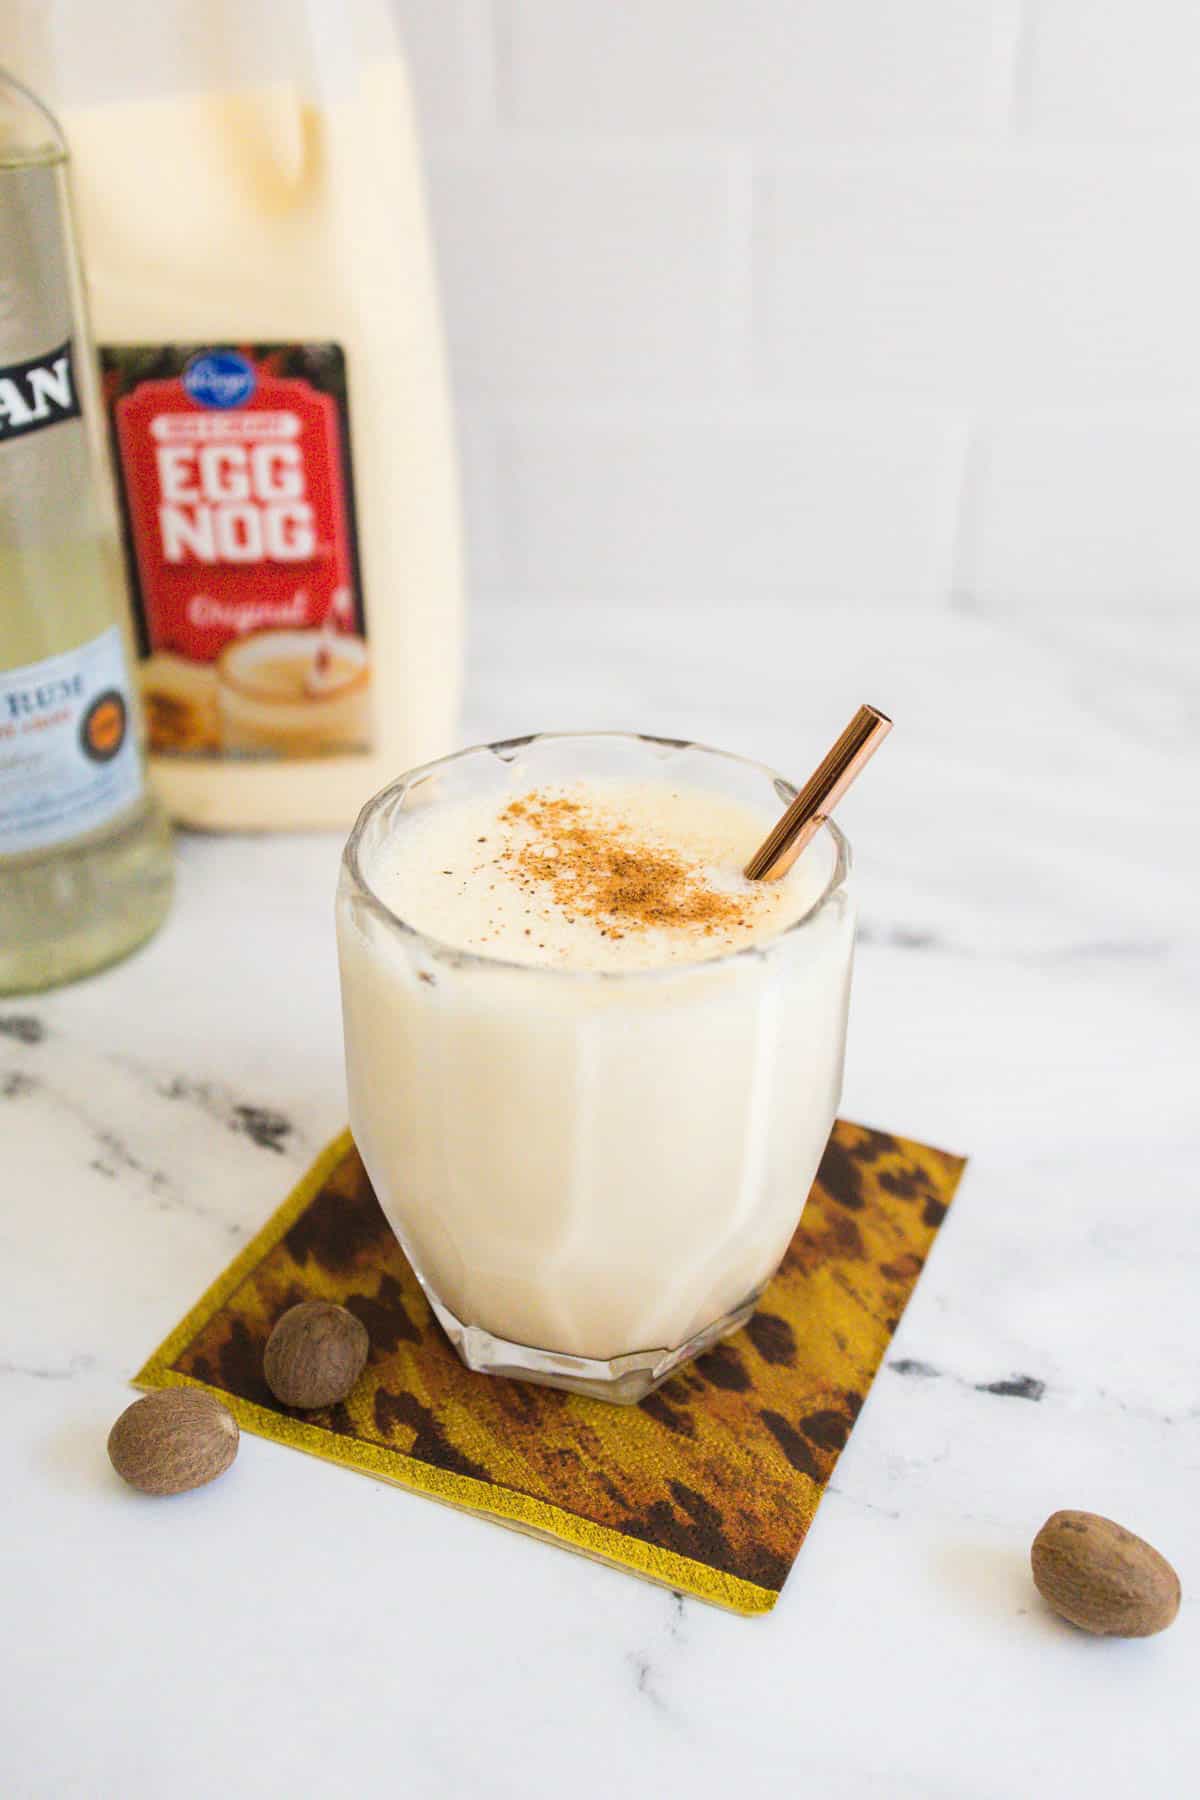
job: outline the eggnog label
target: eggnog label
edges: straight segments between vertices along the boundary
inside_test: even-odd
[[[344,355],[336,344],[303,345],[116,347],[101,352],[122,496],[128,557],[143,650],[142,679],[151,749],[163,755],[300,757],[370,748],[369,660],[355,536]]]

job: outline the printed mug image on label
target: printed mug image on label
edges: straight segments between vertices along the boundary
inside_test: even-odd
[[[126,549],[143,656],[141,679],[150,749],[158,754],[199,757],[302,758],[370,749],[370,659],[356,537],[344,354],[336,343],[302,345],[107,347],[100,352],[123,507]]]
[[[0,856],[52,847],[101,826],[139,800],[143,787],[141,765],[131,727],[124,653],[118,628],[114,626],[95,639],[74,650],[0,674]]]

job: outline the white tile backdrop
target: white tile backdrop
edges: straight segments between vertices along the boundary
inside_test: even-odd
[[[462,447],[472,597],[478,603],[631,602],[666,607],[745,596],[814,607],[895,605],[1001,614],[1033,609],[1190,611],[1200,593],[1200,10],[1189,0],[433,0],[394,0],[418,93]]]

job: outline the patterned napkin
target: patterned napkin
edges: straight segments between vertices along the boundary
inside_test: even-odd
[[[580,1551],[670,1587],[749,1615],[773,1607],[932,1245],[962,1173],[964,1158],[839,1120],[782,1268],[747,1326],[632,1408],[466,1371],[444,1337],[380,1209],[348,1132],[327,1147],[303,1180],[135,1378],[139,1386],[196,1385],[216,1391],[246,1429]],[[262,1379],[262,1353],[273,1323],[288,1306],[316,1296],[342,1303],[362,1320],[372,1341],[368,1367],[345,1403],[305,1415],[279,1405]]]

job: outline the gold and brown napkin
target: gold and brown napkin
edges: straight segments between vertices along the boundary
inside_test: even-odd
[[[773,1607],[934,1241],[962,1173],[964,1158],[839,1120],[784,1264],[748,1325],[632,1408],[466,1371],[445,1338],[380,1209],[348,1132],[327,1147],[303,1180],[135,1378],[139,1386],[198,1385],[215,1391],[248,1430],[570,1547],[670,1587],[749,1615]],[[277,1403],[261,1375],[264,1344],[278,1316],[300,1300],[319,1297],[339,1302],[361,1318],[372,1341],[368,1367],[346,1402],[304,1415]]]

